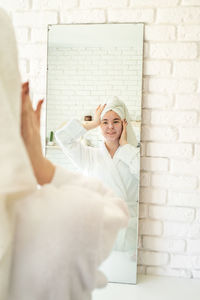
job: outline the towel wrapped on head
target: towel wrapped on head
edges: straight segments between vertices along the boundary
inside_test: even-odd
[[[103,119],[104,114],[111,110],[118,114],[119,116],[122,120],[126,119],[127,123],[127,140],[128,144],[130,144],[136,147],[137,147],[138,142],[135,134],[131,124],[131,119],[127,108],[124,102],[118,99],[116,96],[107,102],[106,106],[103,111],[101,115],[101,119]]]

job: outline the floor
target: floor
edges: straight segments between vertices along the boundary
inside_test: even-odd
[[[109,283],[106,288],[100,290],[96,290],[93,294],[93,300],[200,300],[200,279],[190,279],[171,277],[151,276],[143,275],[139,275],[137,285],[117,284],[113,283]]]

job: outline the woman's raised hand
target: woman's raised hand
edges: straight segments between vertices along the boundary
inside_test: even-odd
[[[31,149],[35,151],[35,155],[40,156],[38,155],[42,156],[42,149],[40,135],[40,116],[41,108],[43,101],[44,100],[40,100],[38,103],[37,108],[34,112],[29,94],[29,83],[27,82],[23,84],[22,83],[21,97],[22,101],[21,110],[21,134],[23,138],[27,151],[32,154],[32,153]],[[36,151],[37,148],[37,153]]]
[[[96,109],[94,115],[94,117],[92,121],[87,121],[83,123],[83,127],[87,130],[93,129],[99,126],[101,122],[101,114],[104,109],[106,105],[106,104],[102,105],[99,105]]]
[[[126,129],[128,124],[127,120],[124,119],[122,122],[123,122],[123,127],[120,139],[119,138],[119,142],[120,146],[122,146],[128,143],[127,140],[127,131]]]
[[[106,105],[106,104],[102,105],[99,105],[96,110],[94,115],[94,119],[93,121],[96,126],[96,127],[100,125],[101,121],[101,114],[104,109]]]
[[[34,173],[37,180],[39,184],[43,184],[48,183],[52,180],[54,174],[55,168],[51,162],[50,162],[43,156],[42,149],[40,133],[40,117],[43,100],[40,100],[35,111],[33,109],[31,101],[29,94],[29,83],[27,82],[22,84],[21,97],[22,102],[21,109],[21,133],[28,155],[31,162]]]

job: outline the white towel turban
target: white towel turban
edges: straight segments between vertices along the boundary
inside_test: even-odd
[[[127,128],[127,140],[128,144],[132,144],[133,146],[137,147],[138,142],[135,135],[134,131],[131,124],[131,119],[127,108],[124,102],[120,100],[116,97],[113,97],[112,99],[107,102],[106,106],[103,111],[101,115],[101,119],[103,119],[104,114],[111,110],[117,113],[122,120],[125,119],[126,119],[128,123]]]

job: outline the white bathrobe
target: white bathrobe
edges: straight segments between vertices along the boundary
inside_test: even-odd
[[[120,198],[124,199],[128,206],[131,217],[129,223],[127,230],[121,230],[115,245],[115,250],[126,251],[132,252],[136,251],[137,235],[137,218],[138,214],[137,212],[138,208],[137,201],[138,203],[139,161],[139,149],[129,144],[119,147],[112,158],[111,157],[104,143],[99,148],[89,147],[82,144],[79,138],[84,135],[87,131],[78,120],[74,119],[57,131],[55,135],[58,143],[61,147],[63,151],[83,173],[88,175],[91,177],[99,179],[103,182],[105,186],[112,189]]]
[[[20,78],[17,59],[17,51],[13,28],[9,18],[4,11],[0,8],[0,35],[1,39],[0,58],[0,132],[1,139],[0,156],[0,300],[89,300],[93,289],[105,285],[106,281],[104,275],[97,270],[101,263],[109,254],[119,229],[127,225],[128,219],[127,207],[120,198],[116,197],[96,180],[89,180],[80,175],[71,173],[58,166],[51,184],[46,185],[37,190],[37,185],[20,133]]]

